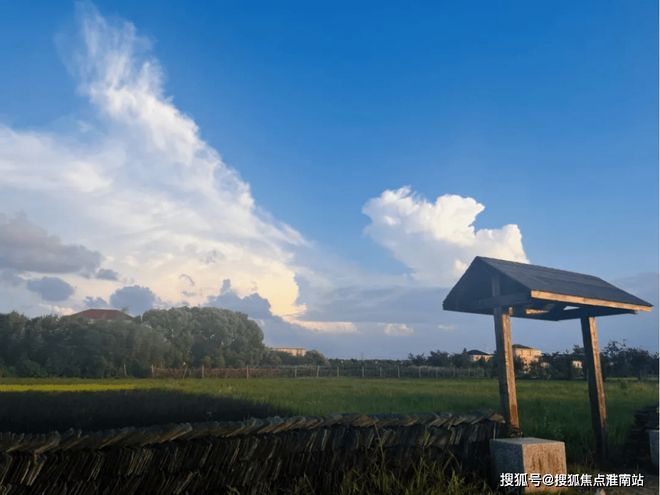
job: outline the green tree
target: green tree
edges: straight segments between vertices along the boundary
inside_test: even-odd
[[[224,367],[256,365],[268,354],[263,342],[263,332],[255,322],[249,319],[245,314],[228,310],[208,307],[200,308],[181,307],[167,310],[150,310],[142,316],[142,322],[160,333],[172,346],[167,359],[169,366],[211,366]]]

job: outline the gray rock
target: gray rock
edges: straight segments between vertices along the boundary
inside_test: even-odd
[[[551,475],[554,479],[554,475],[567,473],[565,450],[565,443],[558,441],[548,440],[531,437],[496,439],[490,440],[490,450],[492,466],[493,479],[495,486],[500,486],[501,476],[507,474],[518,475],[512,486],[501,486],[504,490],[510,493],[527,493],[541,491],[560,491],[562,487],[548,486],[542,481],[544,475]],[[538,486],[534,486],[532,475],[539,475],[540,482]],[[527,486],[515,486],[516,484],[521,485],[520,479],[526,479]]]

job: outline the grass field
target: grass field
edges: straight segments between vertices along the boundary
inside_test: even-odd
[[[497,380],[462,379],[428,380],[330,378],[308,379],[241,379],[134,380],[18,379],[1,379],[0,393],[7,393],[6,400],[0,400],[0,409],[5,416],[31,414],[16,402],[17,392],[27,392],[37,401],[42,397],[65,394],[67,407],[60,414],[73,410],[76,406],[71,394],[94,398],[96,393],[126,391],[130,394],[138,394],[147,402],[150,394],[161,394],[160,404],[169,399],[161,399],[164,391],[184,397],[192,395],[240,399],[267,405],[274,411],[299,415],[321,415],[352,412],[369,413],[440,412],[446,411],[464,412],[480,408],[499,409]],[[541,381],[519,380],[517,386],[521,426],[525,435],[566,441],[568,461],[582,465],[591,464],[591,424],[586,383],[581,381]],[[610,441],[614,450],[622,445],[636,409],[658,401],[658,382],[626,380],[610,381],[605,384],[609,422]],[[218,411],[211,411],[207,419],[224,419],[217,416]],[[190,421],[200,420],[189,407]],[[175,420],[183,420],[179,409]],[[206,403],[195,407],[209,407]],[[114,410],[123,409],[119,404]]]

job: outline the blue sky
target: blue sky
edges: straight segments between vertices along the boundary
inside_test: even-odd
[[[658,243],[658,11],[655,2],[450,2],[411,6],[384,3],[245,3],[185,4],[178,2],[0,3],[0,129],[5,128],[1,209],[7,236],[17,229],[32,232],[32,240],[66,253],[75,246],[85,262],[76,267],[5,266],[6,305],[31,313],[75,311],[92,302],[111,304],[126,286],[150,292],[146,300],[161,306],[180,304],[255,304],[255,315],[269,303],[272,318],[262,321],[268,341],[282,345],[304,342],[330,354],[367,354],[374,335],[386,335],[373,354],[392,356],[436,348],[493,347],[490,322],[444,315],[432,297],[420,311],[429,317],[417,322],[392,314],[383,322],[375,291],[390,303],[406,290],[425,298],[454,282],[460,267],[476,254],[494,255],[599,275],[657,301]],[[658,347],[657,316],[626,319],[628,341],[654,350]],[[531,328],[525,342],[551,350],[569,347],[576,337]],[[27,286],[58,287],[58,283],[37,283],[45,277],[61,280],[71,288],[46,298]],[[129,56],[131,66],[116,80],[109,66],[118,54]],[[187,173],[197,174],[198,195],[180,184]],[[365,298],[358,316],[340,294]],[[619,323],[603,323],[606,337],[622,339]],[[114,280],[90,274],[103,268],[117,274]],[[191,258],[226,260],[191,267]],[[139,113],[149,102],[158,101],[157,113]],[[132,197],[141,198],[136,218],[129,206]],[[129,221],[102,224],[110,214]],[[217,181],[213,194],[204,188],[210,177]],[[144,76],[144,62],[158,69]]]

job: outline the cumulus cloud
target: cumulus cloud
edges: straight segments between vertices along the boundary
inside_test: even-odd
[[[157,301],[156,295],[147,287],[136,286],[126,286],[115,291],[110,298],[110,305],[115,308],[120,309],[126,309],[131,315],[139,315],[153,308]]]
[[[91,250],[81,245],[65,244],[56,236],[50,234],[44,229],[29,221],[25,214],[21,214],[11,217],[0,213],[0,267],[17,271],[29,271],[43,273],[69,273],[82,272],[91,273],[97,268],[101,260],[101,254]]]
[[[257,205],[249,186],[209,143],[204,141],[194,120],[179,109],[165,90],[163,72],[149,45],[130,22],[105,19],[90,3],[79,4],[79,31],[71,40],[66,62],[77,81],[79,94],[86,98],[94,111],[84,123],[85,130],[33,131],[0,125],[0,209],[24,210],[30,219],[76,244],[64,243],[23,218],[0,220],[0,267],[49,273],[89,272],[90,280],[75,281],[82,295],[94,294],[107,298],[116,287],[96,285],[94,274],[107,281],[119,272],[137,284],[153,288],[159,298],[173,305],[181,301],[183,290],[190,304],[204,304],[209,296],[217,295],[217,282],[221,276],[229,276],[241,298],[255,287],[268,299],[275,314],[296,313],[297,289],[292,251],[307,242],[296,230],[274,219]],[[113,270],[96,272],[102,260],[97,251],[102,251]],[[180,281],[179,274],[185,273],[196,283],[194,290]]]
[[[287,316],[283,317],[273,314],[269,300],[261,296],[257,291],[242,297],[235,292],[229,279],[224,279],[218,294],[207,298],[206,305],[245,313],[269,333],[270,330],[274,329],[283,336],[287,335],[292,336],[310,332],[331,334],[352,333],[357,329],[352,322],[342,321],[317,321],[306,319],[302,320],[295,317]]]
[[[230,279],[224,279],[219,294],[213,296],[209,296],[207,300],[207,305],[210,306],[242,312],[255,319],[264,319],[273,317],[269,301],[265,298],[261,297],[258,293],[253,293],[241,298],[232,289]]]
[[[354,322],[348,321],[339,321],[335,319],[329,321],[325,321],[302,319],[294,317],[285,317],[283,320],[296,327],[315,332],[330,334],[348,334],[357,332],[358,327]]]
[[[27,289],[40,295],[42,299],[46,301],[57,302],[66,300],[74,293],[74,289],[70,284],[58,277],[43,277],[39,279],[28,280],[26,285]]]
[[[270,344],[318,348],[332,356],[354,356],[367,349],[371,356],[395,357],[440,348],[457,351],[464,347],[494,347],[492,319],[441,311],[446,290],[476,254],[526,262],[521,233],[516,224],[477,230],[473,223],[485,207],[474,199],[452,195],[441,195],[432,203],[406,188],[385,191],[365,204],[363,211],[371,220],[365,232],[410,269],[408,274],[395,277],[369,273],[323,254],[297,231],[273,218],[259,207],[246,181],[202,137],[194,120],[175,105],[165,86],[164,73],[148,41],[129,22],[105,19],[91,4],[79,4],[79,30],[66,61],[77,82],[79,94],[89,102],[92,111],[84,111],[86,120],[76,129],[49,131],[37,121],[27,130],[0,124],[0,212],[25,211],[21,216],[0,216],[0,311],[20,310],[32,315],[54,311],[68,312],[84,307],[126,307],[135,315],[151,308],[181,304],[182,296],[191,305],[208,304],[241,311],[258,320]],[[44,289],[41,274],[63,274],[59,291]],[[50,297],[64,297],[64,283],[72,289],[65,306],[44,303],[43,291]],[[545,330],[522,342],[542,347],[543,338],[558,339]],[[411,336],[402,350],[383,334],[388,333]],[[657,330],[657,320],[645,326]]]
[[[86,296],[83,302],[85,308],[89,308],[100,309],[109,308],[110,306],[102,297],[96,297]]]
[[[524,262],[528,261],[522,245],[522,235],[517,225],[510,224],[496,229],[476,229],[473,223],[485,207],[472,198],[447,194],[437,197],[435,203],[413,193],[408,186],[396,190],[386,190],[379,197],[370,199],[363,207],[363,212],[372,221],[364,230],[370,237],[390,251],[393,256],[410,268],[415,279],[421,282],[447,287],[453,284],[464,271],[475,256],[479,255]]]
[[[391,336],[395,336],[410,335],[414,333],[414,329],[410,326],[406,324],[392,323],[388,323],[384,325],[384,333]]]
[[[115,271],[111,269],[107,269],[101,268],[96,273],[96,278],[102,280],[117,281],[119,277],[119,274]]]
[[[303,346],[310,349],[315,348],[323,348],[325,352],[332,354],[335,346],[341,339],[337,338],[338,334],[356,334],[357,326],[351,322],[339,321],[322,321],[302,320],[292,317],[282,317],[272,313],[270,302],[256,291],[244,296],[238,295],[233,288],[230,280],[225,278],[217,295],[208,297],[206,305],[243,312],[258,323],[264,332],[266,344],[273,346]]]

